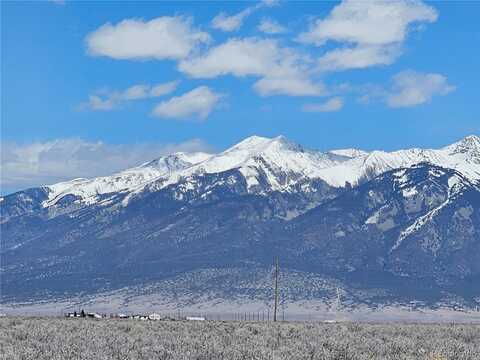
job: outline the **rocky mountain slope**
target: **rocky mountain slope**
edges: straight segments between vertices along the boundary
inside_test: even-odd
[[[218,298],[230,299],[245,295],[245,286],[239,288],[238,283],[246,283],[250,300],[266,297],[253,273],[268,273],[275,255],[281,258],[286,284],[295,284],[285,294],[296,299],[329,296],[332,288],[341,287],[351,303],[374,304],[419,301],[435,304],[451,301],[475,304],[480,298],[480,139],[474,135],[439,150],[410,149],[391,152],[366,152],[354,149],[336,150],[324,153],[306,149],[282,137],[270,139],[253,136],[219,154],[172,154],[111,176],[92,179],[81,179],[22,191],[0,198],[1,214],[1,278],[2,302],[50,299],[96,293],[130,287],[149,289],[195,273],[210,274],[209,289]],[[175,300],[176,293],[181,293],[183,301],[192,301],[206,289],[192,283],[187,291],[183,288],[162,295]]]

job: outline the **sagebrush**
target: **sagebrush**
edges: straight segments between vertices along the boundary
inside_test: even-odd
[[[191,359],[204,360],[271,359],[324,359],[363,360],[381,359],[480,360],[480,325],[458,324],[387,324],[341,323],[332,324],[289,322],[282,323],[228,322],[212,321],[198,322],[172,321],[142,322],[130,320],[102,320],[47,318],[2,318],[0,322],[0,359],[10,360],[77,359]]]

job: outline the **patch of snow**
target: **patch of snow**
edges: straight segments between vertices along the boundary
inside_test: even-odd
[[[376,212],[375,212],[372,216],[367,219],[365,223],[368,224],[377,224],[379,220],[379,215],[380,215],[378,211]]]
[[[408,188],[402,189],[402,193],[403,197],[407,198],[412,197],[418,194],[418,192],[416,188],[414,187],[410,187],[412,188]]]
[[[457,176],[450,176],[448,180],[448,184],[449,188],[451,188],[461,183],[461,179]]]

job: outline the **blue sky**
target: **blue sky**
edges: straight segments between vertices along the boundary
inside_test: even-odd
[[[282,134],[306,146],[322,150],[349,147],[390,150],[409,147],[439,147],[471,134],[480,134],[478,82],[480,58],[479,2],[437,2],[403,1],[395,3],[343,2],[101,2],[49,2],[2,2],[2,124],[2,192],[78,176],[102,175],[167,152],[179,150],[221,150],[250,135],[275,136]]]

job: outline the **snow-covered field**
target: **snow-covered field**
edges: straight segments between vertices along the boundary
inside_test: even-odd
[[[270,322],[166,321],[104,320],[48,318],[8,318],[0,318],[0,360],[32,359],[42,360],[51,359],[207,359],[211,360],[256,359],[274,359],[283,360],[310,359],[379,360],[398,359],[411,360],[416,359],[435,360],[448,359],[477,360],[480,353],[480,325],[464,324],[373,324],[351,323],[286,322],[274,323]]]

